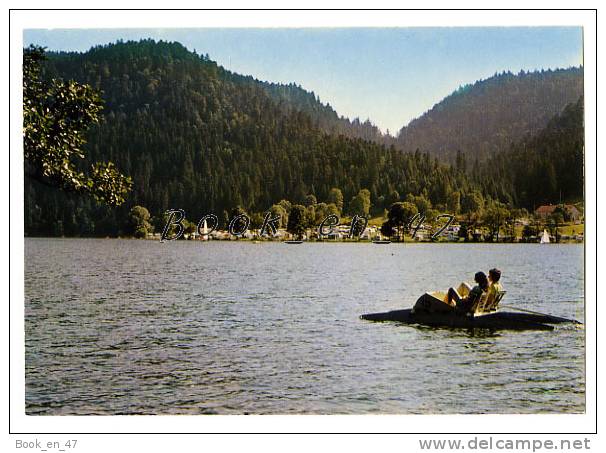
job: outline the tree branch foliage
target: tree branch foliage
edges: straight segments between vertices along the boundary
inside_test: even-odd
[[[99,123],[103,102],[98,92],[88,85],[70,81],[66,82],[56,79],[44,80],[41,73],[41,63],[46,59],[43,47],[31,46],[23,51],[23,106],[24,122],[23,131],[24,141],[25,175],[31,177],[46,185],[55,186],[70,192],[90,194],[98,200],[114,206],[122,204],[132,185],[131,179],[121,174],[112,162],[98,162],[91,165],[90,172],[86,174],[77,168],[74,159],[83,159],[85,155],[82,146],[86,143],[85,133],[93,125]]]

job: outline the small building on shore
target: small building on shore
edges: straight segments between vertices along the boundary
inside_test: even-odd
[[[459,238],[459,233],[461,226],[458,224],[451,224],[446,228],[442,234],[444,234],[448,240],[449,241],[457,241],[461,238]]]
[[[559,207],[563,209],[568,217],[573,221],[577,221],[581,219],[581,214],[579,210],[573,205],[567,204],[561,205],[542,205],[534,211],[536,216],[544,219],[552,215],[555,210]]]

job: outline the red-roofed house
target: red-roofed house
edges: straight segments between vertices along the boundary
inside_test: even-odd
[[[549,216],[554,212],[558,205],[543,205],[535,210],[535,214],[540,217],[545,218]],[[576,221],[580,219],[581,215],[578,209],[573,205],[566,204],[568,205],[562,205],[571,220]]]

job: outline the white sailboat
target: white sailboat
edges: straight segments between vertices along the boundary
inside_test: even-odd
[[[208,221],[204,220],[203,225],[202,232],[201,230],[201,235],[200,239],[204,241],[209,239],[208,232],[207,222]]]
[[[540,242],[541,244],[545,244],[550,243],[550,237],[546,229],[544,229],[544,231],[542,235],[541,236]]]

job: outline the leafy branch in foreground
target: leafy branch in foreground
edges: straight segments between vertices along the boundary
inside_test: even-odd
[[[98,200],[113,206],[121,205],[132,186],[132,179],[121,174],[112,162],[92,164],[88,175],[78,170],[72,158],[84,159],[85,155],[82,146],[86,143],[85,134],[89,127],[99,122],[103,103],[99,93],[90,86],[71,81],[67,82],[55,79],[44,81],[41,77],[41,63],[46,59],[43,47],[31,46],[23,51],[23,98],[25,175],[46,185],[57,187],[66,191],[92,195]]]

